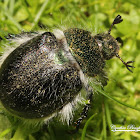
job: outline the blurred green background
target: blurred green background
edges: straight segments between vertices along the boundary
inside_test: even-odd
[[[116,0],[112,1],[108,0],[0,0],[0,34],[1,38],[10,33],[17,34],[23,31],[51,30],[56,28],[63,29],[74,27],[82,28],[90,31],[95,34],[107,31],[115,17],[119,14],[121,15],[124,21],[116,26],[112,29],[111,35],[115,37],[121,37],[124,43],[124,44],[119,53],[125,62],[133,59],[135,68],[132,74],[125,68],[120,60],[116,58],[107,61],[106,72],[108,73],[109,81],[107,86],[100,92],[95,92],[92,107],[88,113],[88,117],[82,122],[79,132],[75,134],[69,134],[68,131],[72,126],[64,125],[54,120],[48,125],[44,125],[40,128],[33,125],[27,128],[26,126],[22,127],[17,119],[3,114],[3,111],[0,107],[0,140],[9,140],[12,136],[14,140],[81,140],[79,139],[92,140],[136,140],[140,140],[140,132],[120,132],[122,131],[114,132],[111,131],[111,123],[119,127],[123,126],[126,127],[131,124],[136,127],[140,127],[140,63],[140,0]],[[89,123],[86,131],[83,131],[84,126],[88,119],[95,113],[97,113]],[[128,104],[128,106],[119,104],[114,98],[123,103]],[[4,49],[4,45],[0,45],[0,52],[2,53]],[[74,117],[75,121],[79,116],[78,112]],[[107,97],[103,96],[104,92],[106,93]]]

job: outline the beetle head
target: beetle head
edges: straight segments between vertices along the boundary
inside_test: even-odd
[[[119,23],[123,21],[123,18],[122,20],[120,15],[118,15],[114,20],[108,32],[108,33],[97,34],[95,37],[95,41],[96,41],[100,49],[104,59],[107,60],[111,59],[114,56],[118,57],[130,72],[131,72],[133,71],[129,68],[133,68],[135,67],[128,64],[135,62],[133,61],[124,62],[121,57],[120,57],[118,53],[119,51],[120,44],[124,44],[123,43],[120,37],[117,37],[116,39],[111,36],[110,34],[111,30],[114,25]]]
[[[109,34],[101,33],[103,34],[98,34],[95,36],[95,40],[97,43],[102,54],[104,59],[107,60],[111,59],[114,55],[115,57],[117,53],[118,54],[120,46],[119,48],[119,44],[115,38],[114,38]]]

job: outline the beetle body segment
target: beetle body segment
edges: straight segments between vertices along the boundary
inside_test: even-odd
[[[5,108],[12,113],[22,118],[33,119],[42,118],[47,117],[63,108],[67,104],[73,100],[82,87],[82,84],[77,70],[66,63],[60,64],[56,61],[55,56],[58,50],[58,43],[54,34],[49,32],[46,32],[37,36],[23,44],[22,44],[11,53],[4,62],[1,67],[0,72],[0,99]]]

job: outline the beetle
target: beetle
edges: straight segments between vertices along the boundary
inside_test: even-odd
[[[135,68],[129,64],[134,62],[132,61],[124,62],[120,57],[118,53],[120,45],[120,39],[116,39],[110,35],[111,30],[114,25],[119,23],[123,21],[119,14],[114,20],[108,32],[106,33],[101,33],[94,36],[88,31],[82,29],[76,28],[72,28],[62,31],[58,30],[57,32],[46,32],[39,34],[32,35],[27,33],[28,40],[20,45],[9,54],[2,64],[0,70],[0,100],[5,109],[13,115],[23,119],[34,120],[32,119],[41,120],[47,120],[53,117],[57,114],[62,115],[62,119],[68,122],[73,117],[72,112],[75,104],[82,98],[79,94],[83,86],[86,90],[87,94],[87,99],[90,102],[86,104],[84,108],[80,118],[76,122],[78,129],[81,122],[87,115],[87,113],[90,107],[90,103],[92,100],[93,93],[92,89],[88,84],[87,77],[93,77],[100,74],[104,72],[105,61],[110,59],[115,56],[121,60],[128,70],[132,72],[130,68]]]

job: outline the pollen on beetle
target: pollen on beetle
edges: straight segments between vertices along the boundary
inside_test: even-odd
[[[111,45],[108,47],[111,49],[114,47]]]
[[[17,89],[20,88],[20,85],[17,85],[16,87]]]

